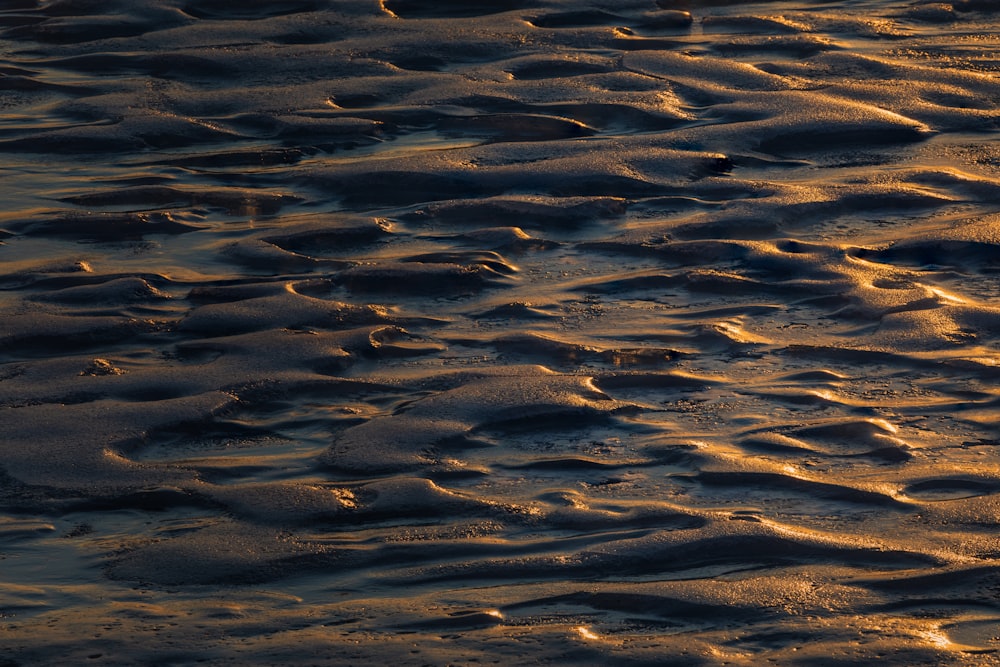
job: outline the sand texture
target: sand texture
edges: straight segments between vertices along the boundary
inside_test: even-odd
[[[0,16],[0,665],[724,665],[1000,665],[1000,1],[812,0],[762,2],[655,0],[6,0]]]

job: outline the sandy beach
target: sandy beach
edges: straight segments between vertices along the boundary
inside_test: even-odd
[[[398,665],[1000,665],[1000,2],[636,0],[577,2],[567,0],[7,0],[0,16],[0,665]]]

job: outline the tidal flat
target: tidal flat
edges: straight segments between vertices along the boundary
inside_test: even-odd
[[[586,0],[7,0],[0,16],[0,665],[691,665],[1000,665],[1000,1],[880,0]]]

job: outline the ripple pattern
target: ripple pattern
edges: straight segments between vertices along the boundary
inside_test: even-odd
[[[998,659],[1000,446],[1000,100],[997,2],[813,2],[466,0],[148,0],[103,2],[12,0],[0,7],[0,553],[0,664],[473,664],[676,665],[994,664]]]

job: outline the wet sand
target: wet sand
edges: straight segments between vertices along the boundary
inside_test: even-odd
[[[204,0],[15,0],[0,7],[0,665],[85,664],[480,664],[679,665],[1000,664],[1000,142],[1000,4],[991,0],[810,2],[644,1]]]

